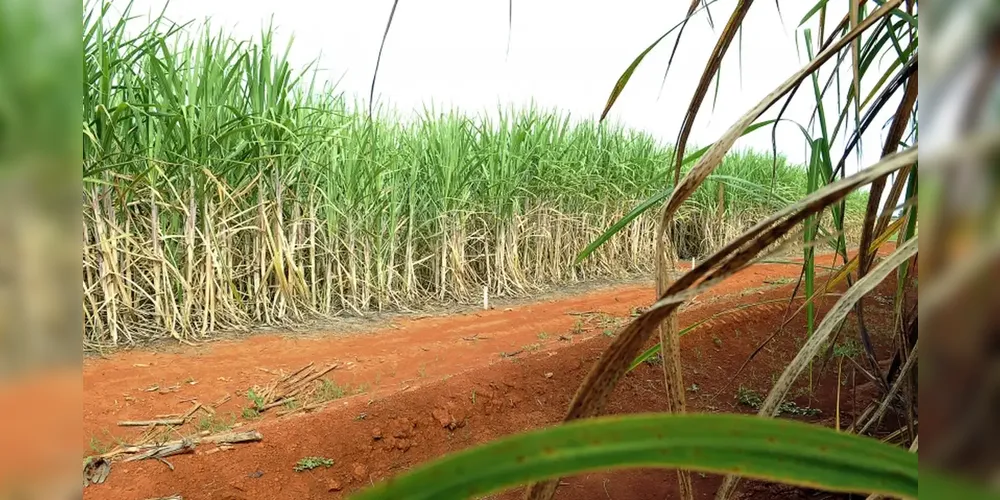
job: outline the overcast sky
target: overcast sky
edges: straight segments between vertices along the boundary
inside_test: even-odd
[[[376,88],[376,100],[407,114],[433,103],[440,108],[454,106],[471,113],[495,110],[498,105],[526,105],[533,101],[540,107],[564,109],[577,118],[598,117],[615,82],[632,60],[649,44],[682,19],[688,2],[679,0],[558,0],[514,1],[508,54],[508,2],[504,0],[400,0],[385,48]],[[158,13],[167,3],[166,16],[178,22],[207,20],[240,39],[253,38],[272,18],[282,42],[294,35],[292,62],[302,65],[318,57],[323,73],[347,95],[367,99],[380,42],[393,0],[170,0],[134,0],[133,14]],[[713,112],[710,93],[691,136],[694,144],[705,145],[717,139],[733,122],[806,62],[801,30],[797,26],[812,2],[781,1],[781,19],[773,1],[755,2],[744,23],[741,60],[739,43],[735,41],[723,63],[721,85]],[[611,119],[673,143],[708,54],[736,2],[720,0],[710,6],[715,29],[703,13],[689,23],[665,85],[660,86],[675,36],[668,37],[644,60],[611,114]],[[803,137],[797,126],[789,124],[778,127],[779,150],[797,163],[806,161]],[[805,123],[814,104],[810,85],[805,86],[786,115]],[[877,162],[883,130],[880,119],[866,139],[863,162]],[[737,144],[770,151],[770,129],[762,129]],[[831,12],[828,18],[839,19],[844,12]],[[834,159],[841,155],[834,147]]]

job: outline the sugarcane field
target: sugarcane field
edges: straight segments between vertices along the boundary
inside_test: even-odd
[[[357,4],[91,0],[83,6],[82,262],[83,498],[87,500],[220,499],[713,499],[916,498],[919,408],[917,401],[917,2],[823,2],[807,5],[693,0],[690,5],[554,5],[379,2]]]

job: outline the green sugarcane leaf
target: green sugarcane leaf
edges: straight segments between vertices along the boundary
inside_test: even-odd
[[[682,468],[694,471],[737,474],[746,477],[830,491],[865,494],[874,493],[915,500],[918,489],[918,469],[917,454],[870,438],[838,432],[829,428],[781,419],[765,419],[743,415],[705,414],[638,414],[628,416],[593,418],[511,436],[444,457],[402,475],[384,481],[354,496],[354,500],[373,500],[464,499],[543,479],[598,470],[628,468]]]

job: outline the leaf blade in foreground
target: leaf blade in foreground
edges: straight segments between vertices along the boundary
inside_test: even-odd
[[[664,414],[639,414],[630,416],[586,419],[512,436],[444,457],[404,475],[390,479],[354,496],[354,500],[391,499],[447,499],[467,498],[539,480],[594,470],[643,467],[676,468],[715,473],[736,473],[747,477],[832,491],[863,493],[874,492],[901,498],[917,498],[917,457],[903,449],[868,438],[837,432],[828,428],[780,419],[764,419],[743,415],[701,414],[674,415]]]

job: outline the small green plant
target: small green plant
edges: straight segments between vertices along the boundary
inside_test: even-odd
[[[367,392],[369,387],[367,384],[360,384],[354,388],[352,392],[354,395],[363,394]]]
[[[255,408],[244,408],[242,411],[242,418],[245,420],[254,420],[260,418],[260,412]]]
[[[547,332],[542,332],[538,334],[537,337],[540,340],[544,340],[548,339],[549,335]]]
[[[540,343],[532,343],[534,344],[529,344],[522,346],[523,350],[531,352],[539,350],[542,347]]]
[[[293,469],[297,472],[302,472],[312,470],[321,467],[329,468],[334,465],[334,460],[322,457],[306,457],[299,460]]]
[[[737,392],[737,399],[740,404],[758,410],[763,401],[762,397],[754,390],[741,385]]]
[[[778,406],[777,415],[786,414],[800,416],[814,416],[820,414],[821,410],[809,407],[800,407],[793,401],[784,401]],[[740,404],[758,410],[763,402],[763,400],[759,393],[749,388],[740,385],[737,394],[737,399]]]
[[[785,401],[780,404],[778,410],[778,415],[785,414],[800,416],[814,416],[820,414],[821,410],[809,407],[800,407],[793,401]]]
[[[615,336],[615,330],[608,328],[603,330],[603,335],[610,338]]]
[[[692,383],[692,385],[686,389],[690,392],[695,393],[697,393],[700,389],[700,388],[696,383]]]
[[[108,452],[113,448],[113,444],[110,442],[103,441],[95,436],[91,436],[89,444],[90,449],[97,454],[102,455]]]
[[[236,422],[236,418],[235,414],[231,413],[227,417],[223,417],[217,414],[209,416],[205,416],[200,419],[196,425],[196,427],[199,431],[213,433],[223,432],[231,429]]]
[[[297,409],[300,405],[297,399],[287,399],[282,405],[285,409],[290,411],[293,410]]]
[[[259,412],[265,405],[263,397],[257,394],[255,390],[252,388],[247,391],[247,398]]]
[[[578,318],[574,323],[572,330],[573,335],[574,334],[581,334],[583,331],[584,323],[582,319]]]
[[[713,343],[717,348],[721,348],[723,344],[723,343],[722,339],[717,336],[713,336],[713,340],[712,338]]]
[[[834,356],[840,357],[853,358],[863,353],[863,347],[855,339],[847,339],[845,341],[835,345],[833,350]]]
[[[345,388],[328,379],[325,378],[321,380],[321,385],[314,393],[314,398],[320,402],[324,402],[342,398],[345,394]]]

